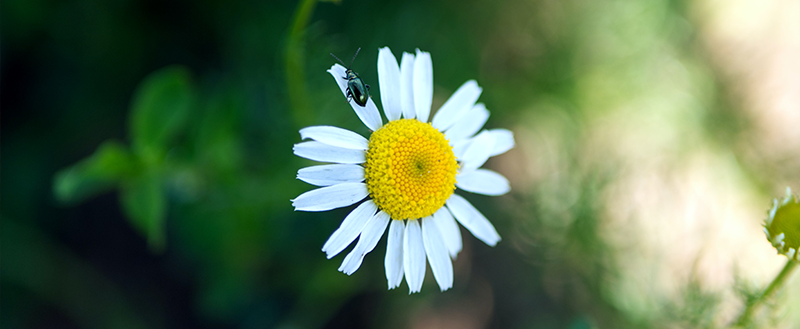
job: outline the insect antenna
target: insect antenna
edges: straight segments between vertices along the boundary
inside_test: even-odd
[[[352,67],[352,65],[354,61],[354,60],[358,54],[361,48],[360,46],[355,53],[352,59],[351,58],[351,62],[350,66]]]
[[[332,53],[329,54],[336,59],[343,65],[344,65],[344,62]],[[352,63],[351,64],[352,66]]]

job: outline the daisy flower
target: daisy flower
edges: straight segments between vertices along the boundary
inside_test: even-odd
[[[510,189],[508,180],[496,172],[480,168],[490,157],[504,153],[514,146],[513,134],[506,129],[481,130],[490,115],[484,105],[476,102],[483,91],[473,79],[464,83],[437,112],[428,124],[433,92],[432,60],[429,53],[417,50],[415,55],[404,52],[399,66],[389,47],[378,50],[378,73],[381,101],[388,123],[384,125],[379,112],[371,97],[363,108],[350,99],[350,104],[360,119],[372,132],[368,139],[352,131],[332,126],[312,126],[300,130],[301,139],[312,139],[293,145],[294,155],[330,164],[306,167],[298,171],[297,178],[320,188],[305,192],[292,201],[295,211],[324,211],[352,205],[366,199],[351,211],[321,249],[329,259],[340,253],[358,238],[356,245],[344,259],[338,270],[350,276],[359,268],[366,254],[372,251],[388,227],[385,269],[389,290],[398,287],[405,276],[411,293],[420,291],[425,276],[427,259],[442,292],[453,286],[453,261],[462,248],[461,234],[457,222],[488,246],[494,246],[501,238],[489,220],[464,198],[453,192],[457,189],[480,194],[495,196],[507,193]],[[346,67],[335,64],[328,70],[346,98],[347,92]]]

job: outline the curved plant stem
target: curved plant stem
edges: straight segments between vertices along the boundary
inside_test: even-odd
[[[782,288],[789,278],[790,278],[798,264],[798,262],[793,260],[789,260],[784,268],[776,277],[762,294],[762,295],[749,304],[735,323],[735,326],[742,327],[750,323],[752,317],[758,310],[764,302],[770,299],[775,292]]]
[[[305,126],[308,120],[310,108],[307,97],[307,90],[305,84],[305,72],[304,68],[305,62],[304,50],[305,32],[308,23],[318,0],[300,0],[297,8],[294,14],[286,43],[284,56],[285,72],[285,79],[287,88],[295,125],[299,128]]]

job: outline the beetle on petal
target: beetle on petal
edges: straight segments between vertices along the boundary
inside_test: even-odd
[[[357,73],[350,68],[355,58],[358,54],[361,48],[358,49],[352,59],[350,64],[345,72],[346,76],[341,77],[348,81],[347,94],[347,102],[354,100],[359,106],[364,107],[370,97],[369,92],[370,86],[364,83]],[[330,54],[344,66],[344,62],[332,53]]]

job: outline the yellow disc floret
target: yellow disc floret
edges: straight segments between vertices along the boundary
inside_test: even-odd
[[[455,189],[456,175],[458,165],[451,147],[443,134],[429,124],[413,119],[401,119],[389,122],[371,135],[366,157],[365,172],[367,186],[371,197],[378,207],[396,220],[424,218],[431,215],[443,206]]]

